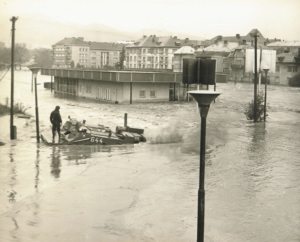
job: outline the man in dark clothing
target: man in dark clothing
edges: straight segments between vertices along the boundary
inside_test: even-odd
[[[59,142],[60,140],[60,128],[62,121],[61,116],[59,111],[60,107],[58,106],[56,106],[54,111],[52,111],[50,116],[50,120],[52,124],[52,138],[53,144],[55,141],[55,135],[57,131],[59,138]]]

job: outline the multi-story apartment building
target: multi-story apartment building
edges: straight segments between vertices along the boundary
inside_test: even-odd
[[[120,60],[120,54],[122,50],[123,46],[122,44],[101,42],[89,42],[85,41],[82,37],[77,38],[71,37],[73,38],[65,38],[53,45],[53,67],[64,68],[82,67],[85,68],[95,68],[114,67]]]
[[[88,67],[89,65],[89,56],[90,48],[87,42],[86,43],[82,37],[77,38],[71,37],[73,38],[65,38],[52,46],[53,50],[53,67],[66,68],[80,66],[84,67]]]
[[[152,35],[148,36],[144,35],[143,37],[132,45],[126,46],[126,69],[162,69],[173,70],[173,60],[174,52],[178,49],[183,46],[190,46],[197,47],[200,43],[200,41],[194,41],[187,39],[181,40],[176,37],[157,37],[156,35]]]
[[[120,60],[120,55],[122,51],[124,45],[122,44],[113,43],[101,42],[91,42],[89,43],[90,49],[90,64],[91,68],[99,68],[114,67]]]

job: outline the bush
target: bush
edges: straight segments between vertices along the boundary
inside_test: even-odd
[[[300,73],[298,74],[297,74],[290,79],[289,81],[289,85],[292,86],[296,87],[300,87]]]
[[[29,115],[26,112],[27,108],[21,103],[17,103],[15,104],[14,105],[14,113],[16,114],[20,114]],[[0,115],[4,115],[5,114],[10,113],[10,107],[9,107],[5,105],[0,104]]]
[[[257,121],[259,122],[263,120],[264,116],[264,97],[263,93],[259,93],[257,96],[256,100],[257,108],[256,113]],[[246,116],[248,120],[254,120],[254,100],[252,100],[247,106],[244,113]],[[267,117],[267,114],[266,115]]]

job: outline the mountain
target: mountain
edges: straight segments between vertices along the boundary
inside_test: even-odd
[[[39,17],[39,21],[36,21],[36,16],[35,18],[28,16],[20,16],[16,22],[16,43],[25,43],[28,48],[51,48],[53,44],[66,37],[83,37],[86,41],[109,42],[136,40],[140,38],[144,35],[171,36],[170,35],[179,37],[177,38],[203,39],[199,37],[181,33],[171,33],[171,32],[153,29],[144,29],[134,33],[123,31],[122,30],[99,24],[81,25],[75,25],[70,23],[50,21],[44,17]],[[0,21],[1,25],[0,32],[0,41],[5,42],[7,46],[10,46],[11,36],[10,32],[11,28],[11,23],[8,19],[4,19],[1,16]]]

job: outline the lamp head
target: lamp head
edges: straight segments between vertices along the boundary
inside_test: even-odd
[[[31,70],[33,74],[37,74],[39,72],[40,68],[41,67],[30,67],[29,69]]]
[[[212,103],[211,102],[215,100],[215,98],[221,94],[222,93],[214,91],[206,90],[193,90],[188,92],[197,102],[199,106],[199,107],[204,106],[208,106]]]

